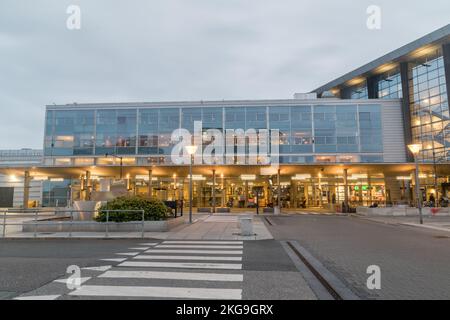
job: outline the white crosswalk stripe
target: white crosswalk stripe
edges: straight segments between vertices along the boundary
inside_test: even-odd
[[[240,246],[222,245],[159,245],[155,247],[156,249],[161,248],[177,248],[175,249],[181,248],[200,249],[243,249],[243,246],[239,245]]]
[[[243,241],[198,241],[187,241],[189,240],[184,241],[170,240],[166,240],[168,241],[163,241],[162,244],[201,244],[206,245],[204,244],[219,245],[243,245]]]
[[[59,295],[43,295],[41,296],[27,296],[17,297],[13,299],[16,300],[34,300],[32,301],[39,300],[55,300],[61,296]]]
[[[160,279],[183,280],[189,280],[212,281],[235,282],[243,282],[243,274],[228,274],[206,273],[180,272],[147,271],[108,271],[98,277],[101,278],[122,278],[145,279]]]
[[[176,253],[197,254],[214,254],[233,255],[242,255],[244,251],[240,250],[192,250],[162,249],[151,249],[144,252],[147,253]]]
[[[227,257],[215,256],[183,256],[161,255],[139,255],[134,257],[134,259],[143,260],[200,260],[229,261],[242,261],[242,257],[237,257],[231,256]]]
[[[242,289],[222,289],[200,288],[174,287],[151,287],[129,286],[102,286],[86,285],[68,295],[85,296],[129,297],[156,298],[172,298],[209,299],[232,300],[237,300],[242,299]]]
[[[115,253],[115,255],[130,256],[135,256],[139,254],[139,252],[129,252],[127,253]]]
[[[166,240],[161,242],[149,243],[142,243],[143,247],[127,248],[138,252],[129,252],[123,251],[115,254],[125,256],[121,258],[101,259],[105,261],[112,261],[120,263],[108,269],[101,267],[91,267],[90,271],[99,271],[91,279],[87,280],[77,289],[65,294],[69,296],[76,296],[81,298],[98,297],[105,297],[179,299],[222,299],[227,300],[242,299],[242,287],[244,279],[242,272],[244,241]]]
[[[201,269],[231,269],[238,270],[242,269],[242,264],[234,264],[212,263],[204,263],[182,262],[178,263],[172,262],[154,262],[132,261],[126,261],[118,265],[121,267],[150,267],[173,268],[178,268]]]

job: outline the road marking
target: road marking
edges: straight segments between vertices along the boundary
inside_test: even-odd
[[[242,264],[232,264],[210,263],[206,263],[176,262],[153,262],[131,261],[127,261],[120,264],[119,267],[151,267],[174,268],[180,268],[203,269],[223,269],[242,270]]]
[[[76,279],[73,278],[68,278],[64,279],[58,279],[53,281],[53,282],[64,283],[62,284],[67,284],[69,279],[71,280],[71,284],[74,284],[74,280]],[[80,284],[82,284],[91,279],[91,277],[83,277],[85,278],[80,278]]]
[[[142,243],[138,245],[145,246],[153,246],[158,244],[158,242],[155,242],[151,243]]]
[[[98,277],[101,278],[123,278],[146,279],[158,279],[177,280],[212,281],[235,282],[243,282],[243,274],[227,274],[205,273],[166,272],[154,271],[108,271],[103,274]]]
[[[118,262],[122,262],[128,259],[126,258],[112,258],[110,259],[99,259],[102,261],[107,261]]]
[[[83,270],[100,271],[102,271],[100,272],[106,271],[112,268],[111,264],[106,266],[90,267],[85,267],[81,269]]]
[[[163,244],[210,244],[225,245],[230,244],[243,245],[243,241],[175,241],[169,240],[167,241],[163,241]]]
[[[179,256],[159,255],[139,255],[133,258],[135,259],[148,260],[200,260],[231,261],[242,261],[242,257],[231,257],[209,256]]]
[[[239,245],[234,246],[228,245],[159,245],[154,248],[184,248],[201,249],[205,248],[206,249],[243,249],[243,246]]]
[[[61,295],[43,295],[41,296],[31,296],[17,297],[13,299],[15,300],[56,300]]]
[[[174,250],[166,249],[151,249],[144,252],[147,253],[175,253],[196,254],[213,254],[234,255],[242,255],[244,251],[240,250],[233,251],[229,250],[223,250],[225,251],[219,250],[182,250],[172,249]]]
[[[148,247],[138,247],[128,248],[128,250],[140,250],[138,251],[146,250],[150,249],[150,247],[146,246]]]
[[[131,256],[135,256],[141,253],[139,252],[131,252],[127,253],[115,253],[116,255]]]
[[[68,294],[70,295],[81,296],[97,296],[120,297],[144,297],[167,298],[211,299],[230,300],[237,300],[242,299],[242,289],[221,289],[199,288],[158,287],[121,286],[82,286],[82,287]]]

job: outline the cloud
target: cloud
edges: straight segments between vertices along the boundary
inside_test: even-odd
[[[366,8],[374,1],[292,0],[138,0],[123,2],[76,0],[2,0],[0,5],[0,106],[2,113],[0,120],[0,148],[42,147],[45,105],[53,103],[185,100],[291,98],[294,92],[306,92],[448,23],[450,3],[441,1],[377,1],[383,11],[383,27],[381,31],[369,31],[366,27]],[[66,9],[71,4],[80,4],[82,17],[81,31],[69,31],[66,27]]]

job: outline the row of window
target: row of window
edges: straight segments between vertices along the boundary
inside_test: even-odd
[[[302,106],[294,107],[192,108],[147,109],[82,111],[47,111],[45,155],[77,155],[114,153],[125,154],[170,154],[173,146],[171,139],[172,132],[181,126],[193,132],[193,121],[202,121],[204,130],[209,128],[246,129],[250,128],[261,129],[276,128],[280,130],[282,147],[287,153],[304,152],[313,152],[313,145],[335,145],[318,152],[339,151],[338,145],[356,145],[360,143],[356,136],[366,136],[372,135],[381,137],[381,105],[350,105],[346,106]],[[362,151],[371,151],[373,146],[361,146]],[[374,140],[370,139],[361,139],[361,143]],[[356,148],[341,151],[360,151]],[[382,143],[375,152],[381,152]]]

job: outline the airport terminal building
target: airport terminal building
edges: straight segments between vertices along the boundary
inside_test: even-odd
[[[77,200],[97,200],[106,192],[122,192],[150,195],[165,201],[188,200],[189,165],[174,163],[171,153],[176,144],[171,137],[178,128],[194,133],[196,121],[202,124],[200,152],[213,143],[206,130],[215,129],[224,133],[228,130],[277,130],[279,134],[279,163],[276,168],[259,161],[251,162],[237,156],[230,160],[219,154],[212,164],[196,163],[193,168],[194,192],[193,205],[198,208],[219,207],[246,208],[255,206],[257,192],[261,208],[279,203],[286,211],[300,208],[331,207],[346,201],[352,206],[404,204],[414,202],[414,160],[407,147],[410,143],[419,143],[423,146],[419,155],[422,197],[424,201],[432,194],[436,197],[446,196],[450,173],[450,118],[448,105],[450,88],[450,25],[447,26],[384,56],[307,94],[296,94],[293,99],[278,100],[208,101],[50,105],[46,108],[45,124],[43,163],[31,166],[17,164],[0,167],[1,174],[23,177],[25,191],[33,179],[42,181],[46,194],[38,205],[47,207],[66,206]],[[32,203],[25,193],[22,206],[29,207]],[[253,142],[247,138],[245,150],[249,150]]]

